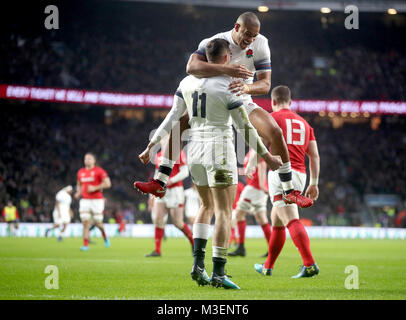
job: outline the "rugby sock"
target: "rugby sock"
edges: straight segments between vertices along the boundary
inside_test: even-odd
[[[162,228],[155,227],[155,251],[161,254],[161,244],[164,233],[164,229]]]
[[[312,265],[314,262],[310,248],[310,241],[306,231],[304,227],[301,222],[297,219],[293,219],[288,223],[287,227],[293,242],[298,249],[301,255],[303,262],[304,266],[308,267]]]
[[[176,161],[168,159],[162,156],[160,165],[158,169],[158,173],[156,179],[161,186],[165,187],[168,181],[172,171],[174,164],[175,166]]]
[[[279,177],[281,181],[283,190],[286,194],[290,193],[294,189],[292,181],[292,177],[291,164],[290,162],[286,162],[277,170]]]
[[[262,225],[261,226],[262,229],[266,240],[268,245],[269,242],[271,237],[271,226],[269,222],[266,223]]]
[[[230,243],[229,241],[230,246],[235,239],[236,239],[235,232],[235,228],[231,228]]]
[[[280,253],[284,245],[286,238],[286,236],[285,227],[273,227],[272,230],[271,237],[269,243],[268,256],[266,262],[264,263],[264,267],[268,269],[270,268],[273,269],[274,265],[274,264]]]
[[[227,253],[227,248],[214,246],[212,247],[213,251],[213,259],[212,257],[213,265],[213,271],[216,275],[223,276],[225,272],[224,273],[224,269],[227,259],[226,261]]]
[[[237,222],[238,231],[239,235],[238,244],[244,244],[245,242],[245,236],[246,224],[246,220],[242,220]]]
[[[107,237],[106,236],[104,229],[100,229],[101,232],[104,239],[105,241]]]
[[[194,241],[193,248],[194,264],[200,267],[200,268],[204,268],[205,251],[207,243],[208,237],[209,237],[210,225],[208,224],[199,223],[195,223],[193,226],[193,239]]]
[[[191,231],[186,223],[185,222],[182,230],[181,228],[181,230],[189,240],[192,246],[193,246],[194,242],[193,241],[193,236]]]
[[[87,238],[84,238],[84,246],[86,246],[87,247],[89,242]]]

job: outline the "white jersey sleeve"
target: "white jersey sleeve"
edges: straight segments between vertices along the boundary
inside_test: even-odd
[[[257,40],[255,42],[256,49],[253,51],[254,63],[255,69],[257,74],[264,72],[271,71],[271,54],[269,46],[268,40],[265,36],[259,35]]]
[[[152,143],[156,144],[160,142],[162,138],[169,134],[176,123],[180,118],[186,110],[186,106],[180,86],[179,86],[174,96],[172,108],[154,134],[151,140]]]
[[[198,48],[194,53],[198,54],[205,57],[207,60],[206,51],[206,47],[207,43],[211,40],[211,38],[207,38],[205,39],[204,39],[199,43]]]

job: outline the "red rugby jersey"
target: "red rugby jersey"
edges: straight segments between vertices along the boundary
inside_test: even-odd
[[[306,120],[294,112],[288,109],[282,109],[276,112],[272,112],[271,114],[282,130],[287,146],[290,158],[291,168],[302,173],[306,173],[305,158],[306,153],[310,141],[316,140],[313,129]]]
[[[105,177],[109,177],[105,170],[100,167],[96,166],[91,169],[82,168],[78,171],[77,175],[77,179],[81,184],[81,195],[83,199],[103,199],[103,194],[101,190],[94,192],[90,193],[87,191],[89,185],[99,185]]]

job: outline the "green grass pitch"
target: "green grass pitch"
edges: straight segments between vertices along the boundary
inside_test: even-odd
[[[289,238],[276,264],[272,277],[264,277],[254,271],[253,264],[265,261],[259,257],[267,251],[264,239],[247,239],[246,244],[247,254],[246,258],[230,257],[226,266],[227,271],[242,290],[233,290],[217,289],[209,286],[199,287],[190,278],[190,272],[193,260],[189,243],[184,239],[168,238],[162,245],[163,256],[159,258],[145,258],[144,254],[151,252],[153,248],[153,239],[125,238],[111,238],[111,248],[105,248],[101,238],[94,239],[90,252],[78,251],[83,242],[78,238],[69,238],[59,242],[54,238],[0,238],[0,268],[2,275],[0,287],[0,299],[145,299],[149,300],[168,299],[248,300],[297,299],[406,299],[406,242],[401,240],[346,240],[316,239],[310,240],[313,254],[320,268],[320,274],[313,278],[291,279],[290,277],[298,272],[301,262],[300,255]],[[349,265],[356,265],[359,271],[359,289],[347,290],[344,285],[346,277],[345,268]],[[59,289],[45,289],[45,280],[47,276],[44,269],[49,265],[56,265],[59,271]],[[209,239],[206,256],[206,267],[210,276],[212,270],[211,253],[211,242]]]

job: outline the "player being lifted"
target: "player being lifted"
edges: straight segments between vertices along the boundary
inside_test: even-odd
[[[53,213],[53,219],[54,223],[53,227],[46,229],[45,236],[47,237],[50,231],[59,227],[62,226],[62,229],[58,238],[58,241],[61,241],[67,226],[70,222],[73,214],[71,207],[72,198],[71,195],[73,191],[73,186],[69,185],[58,191],[55,197],[55,202],[56,200],[55,207]]]
[[[256,150],[265,159],[268,164],[277,168],[282,165],[281,159],[277,157],[273,158],[262,142],[257,133],[249,121],[241,99],[227,89],[232,80],[229,76],[220,76],[209,78],[197,78],[193,76],[189,76],[182,80],[174,98],[174,104],[170,112],[177,118],[187,110],[190,121],[190,141],[188,145],[188,165],[193,181],[197,187],[201,204],[200,209],[193,226],[194,248],[194,261],[191,276],[199,285],[211,284],[217,287],[240,289],[224,273],[231,228],[231,214],[238,180],[236,156],[233,140],[232,119],[238,132],[242,134],[249,145]],[[209,64],[225,64],[229,62],[231,53],[228,42],[223,39],[213,39],[205,46]],[[213,271],[210,279],[205,270],[205,249],[209,235],[210,223],[214,212],[216,216],[212,243],[213,247]],[[154,142],[159,142],[160,136],[169,132],[173,123],[165,119],[152,138]]]
[[[84,161],[85,167],[80,169],[77,174],[77,187],[75,197],[77,199],[81,198],[79,202],[79,210],[80,216],[83,226],[83,237],[84,245],[79,249],[83,251],[89,251],[89,229],[92,220],[100,230],[104,239],[105,246],[109,247],[110,243],[106,235],[103,225],[103,213],[105,205],[105,200],[103,194],[103,190],[111,187],[111,182],[105,170],[100,167],[96,166],[96,158],[94,154],[89,152],[85,154]]]
[[[254,103],[251,96],[268,94],[271,86],[271,56],[267,38],[260,34],[260,22],[257,16],[251,12],[245,12],[239,16],[232,30],[218,34],[200,42],[197,50],[191,55],[186,68],[187,73],[201,78],[205,77],[226,76],[237,78],[228,85],[230,90],[240,96],[250,120],[260,135],[272,145],[272,154],[281,156],[283,164],[277,171],[282,182],[283,190],[283,196],[287,201],[297,203],[301,208],[312,206],[312,201],[293,188],[291,166],[287,147],[280,128],[272,117],[263,109]],[[168,178],[175,161],[179,156],[181,143],[180,139],[182,133],[188,126],[189,116],[184,114],[179,125],[180,135],[176,138],[172,137],[172,133],[168,144],[164,147],[162,160],[159,170],[161,174],[155,179],[148,182],[136,182],[135,187],[145,193],[150,193],[159,197],[163,196]],[[228,41],[231,52],[231,59],[230,64],[215,64],[207,62],[206,43],[215,38],[220,38]],[[149,163],[151,151],[155,143],[152,141],[140,155],[140,159],[145,163]],[[277,162],[276,158],[270,158],[271,169],[274,169]],[[255,72],[257,80],[253,82]]]
[[[146,257],[157,257],[161,256],[161,243],[164,235],[164,231],[168,209],[171,216],[172,222],[178,229],[182,231],[189,240],[193,249],[193,236],[188,226],[184,221],[184,204],[185,200],[183,184],[183,180],[189,176],[189,172],[186,163],[185,154],[182,152],[178,163],[174,166],[167,185],[167,191],[164,197],[160,198],[155,198],[153,201],[152,210],[153,222],[155,226],[155,250],[151,253],[146,255]],[[156,171],[155,175],[157,175],[161,153],[160,151],[156,156],[155,161],[156,167]]]
[[[285,86],[278,86],[272,90],[271,96],[273,112],[272,115],[282,129],[288,146],[293,171],[293,183],[295,190],[303,191],[306,183],[306,176],[305,155],[309,156],[310,182],[305,194],[315,201],[317,200],[319,192],[318,185],[320,162],[317,145],[313,129],[306,120],[290,110],[291,97],[291,93],[289,88]],[[264,275],[270,276],[274,267],[275,262],[284,245],[286,237],[285,232],[285,225],[288,229],[289,233],[303,260],[303,265],[299,273],[292,278],[311,277],[319,273],[319,269],[313,258],[310,248],[310,242],[306,231],[299,219],[298,208],[296,204],[289,204],[284,201],[282,196],[283,188],[275,172],[270,171],[268,174],[269,192],[273,206],[271,213],[271,217],[273,228],[271,238],[269,244],[268,256],[265,264],[255,264],[255,270]]]
[[[252,150],[247,154],[244,160],[244,172],[247,177],[247,183],[242,192],[239,200],[237,204],[236,217],[239,237],[238,238],[238,246],[236,250],[227,254],[230,256],[246,256],[245,243],[246,217],[247,213],[253,214],[257,222],[262,228],[267,244],[269,243],[271,232],[271,227],[267,217],[268,184],[267,183],[267,166],[263,159],[257,162],[257,154]]]

